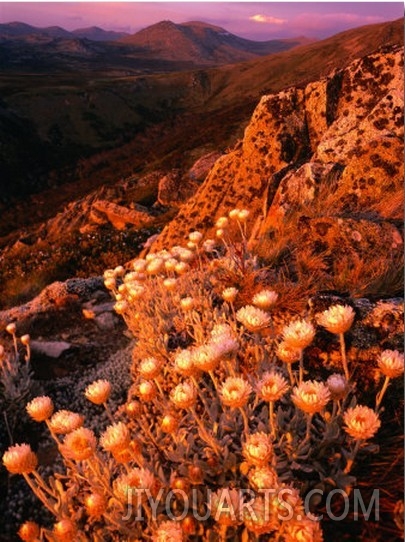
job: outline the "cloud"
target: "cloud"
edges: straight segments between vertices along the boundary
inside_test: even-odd
[[[248,17],[250,18],[249,19],[249,20],[260,23],[273,24],[278,25],[282,25],[286,23],[288,21],[285,19],[283,19],[275,17],[259,14]]]

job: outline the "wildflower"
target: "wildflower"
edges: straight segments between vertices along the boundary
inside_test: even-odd
[[[330,399],[331,395],[328,387],[324,383],[315,381],[304,381],[299,386],[294,388],[291,398],[295,405],[303,411],[309,414],[313,414],[322,411]]]
[[[186,262],[182,261],[177,263],[174,270],[179,275],[183,275],[189,271],[190,267]]]
[[[221,400],[224,405],[229,406],[234,408],[243,407],[247,402],[252,389],[250,385],[247,381],[240,377],[228,377],[223,384],[220,390],[220,394]]]
[[[248,464],[258,467],[267,466],[273,457],[273,447],[269,435],[263,432],[258,432],[248,436],[242,450],[244,456]]]
[[[238,212],[237,219],[241,222],[245,222],[249,216],[250,215],[250,211],[246,209],[242,209]]]
[[[396,350],[384,350],[380,355],[378,359],[378,366],[382,374],[390,378],[394,378],[400,376],[404,371],[404,354]]]
[[[278,476],[276,471],[271,467],[266,465],[261,467],[257,467],[250,471],[248,476],[250,484],[257,490],[271,489],[275,489],[278,485]]]
[[[305,320],[300,320],[292,322],[283,328],[283,338],[285,342],[291,347],[295,348],[302,349],[306,348],[312,341],[315,335],[315,330],[312,324]]]
[[[211,513],[211,517],[218,523],[221,525],[230,526],[240,524],[240,509],[241,501],[239,492],[235,489],[226,488],[222,488],[210,494],[210,498],[208,504]]]
[[[128,428],[124,422],[119,422],[109,426],[102,435],[100,439],[100,443],[103,448],[107,451],[114,452],[119,452],[128,448],[130,441],[130,434]]]
[[[225,234],[225,230],[222,228],[218,228],[216,231],[216,235],[219,239],[223,238]]]
[[[331,307],[317,316],[317,320],[318,324],[326,328],[330,332],[336,334],[345,333],[351,327],[354,320],[355,314],[352,307],[345,305],[332,305]]]
[[[172,414],[166,414],[163,418],[161,422],[161,428],[164,433],[173,433],[177,430],[178,426],[178,421],[177,417]]]
[[[165,270],[169,272],[175,271],[176,266],[178,263],[177,259],[176,259],[172,257],[172,258],[165,260]]]
[[[229,211],[228,215],[231,220],[237,220],[238,218],[239,213],[239,209],[236,209],[236,208]]]
[[[129,442],[128,447],[121,450],[115,450],[111,451],[112,454],[116,462],[122,464],[128,463],[130,461],[136,456],[141,456],[141,445],[137,440],[133,440]]]
[[[245,525],[248,530],[258,535],[271,532],[279,528],[279,524],[276,518],[269,511],[266,500],[262,497],[256,497],[253,502],[244,508],[243,513],[243,520]]]
[[[152,379],[156,378],[159,374],[162,366],[162,362],[153,357],[149,357],[141,361],[138,367],[138,370],[142,378],[147,379]]]
[[[293,542],[323,542],[323,536],[321,528],[319,521],[314,521],[304,515],[302,518],[296,521],[292,520],[285,522],[285,531],[286,540]]]
[[[193,309],[194,307],[194,299],[191,297],[185,297],[180,300],[180,304],[181,308],[185,311],[189,311]]]
[[[16,325],[15,323],[11,323],[6,326],[6,330],[9,334],[14,335],[16,332]]]
[[[271,504],[273,511],[276,512],[279,519],[288,519],[287,516],[290,516],[291,512],[297,512],[301,513],[301,517],[304,515],[303,504],[298,490],[290,485],[282,484],[277,487],[278,490],[277,493],[273,496]]]
[[[114,309],[117,314],[124,314],[126,311],[128,307],[128,303],[125,301],[117,301],[114,305]]]
[[[80,427],[65,436],[62,447],[63,453],[67,458],[79,461],[88,459],[93,456],[96,448],[97,441],[93,431],[87,428]]]
[[[270,325],[271,321],[269,315],[260,309],[251,305],[247,305],[238,310],[236,314],[236,319],[242,323],[249,331],[253,332],[258,331]]]
[[[197,465],[190,465],[188,468],[188,474],[189,478],[192,483],[192,484],[197,485],[202,484],[204,480],[204,474],[201,468]]]
[[[24,336],[23,334],[20,338],[21,343],[25,346],[29,345],[30,341],[30,335],[26,334]]]
[[[267,310],[273,306],[276,302],[278,298],[278,294],[271,290],[266,289],[259,292],[255,294],[252,300],[253,304],[260,309]]]
[[[119,277],[123,277],[125,274],[125,270],[123,266],[122,265],[118,265],[113,271],[114,272],[114,276]]]
[[[139,384],[138,391],[139,395],[143,400],[148,402],[153,400],[157,394],[157,389],[154,383],[148,380],[144,380]]]
[[[285,363],[291,364],[295,362],[299,361],[301,353],[301,349],[290,346],[287,342],[283,341],[277,347],[276,355],[279,359]]]
[[[192,358],[194,366],[198,369],[208,372],[215,370],[218,365],[220,358],[220,352],[215,344],[207,344],[198,347],[192,350]]]
[[[331,394],[331,398],[335,400],[339,400],[343,398],[346,394],[348,390],[348,384],[346,379],[343,375],[338,373],[335,373],[329,376],[326,383]]]
[[[128,403],[126,403],[125,408],[127,414],[131,417],[135,418],[140,415],[141,415],[142,411],[142,406],[140,402],[138,401],[131,401]]]
[[[163,281],[163,283],[164,287],[169,291],[173,291],[176,289],[177,285],[177,279],[173,278],[168,278]],[[166,261],[165,264],[167,263]]]
[[[345,426],[344,428],[347,433],[355,439],[362,440],[366,440],[374,436],[381,424],[378,416],[370,407],[357,405],[353,408],[349,408],[343,415]]]
[[[95,381],[87,387],[84,394],[87,399],[93,403],[99,405],[106,403],[110,395],[111,391],[111,384],[106,380],[99,380]]]
[[[216,247],[216,241],[212,239],[208,239],[204,241],[203,245],[202,245],[204,250],[208,253],[210,253],[214,251]]]
[[[109,290],[114,290],[116,286],[116,279],[112,277],[109,277],[105,279],[104,282],[105,287]]]
[[[191,407],[195,404],[197,397],[197,391],[192,383],[185,382],[179,384],[171,391],[170,396],[171,401],[179,408],[186,409]]]
[[[83,416],[73,412],[66,410],[60,410],[53,414],[49,421],[50,428],[54,433],[59,434],[66,434],[71,432],[77,429],[82,426],[84,420]]]
[[[203,237],[202,233],[198,231],[194,231],[189,234],[189,240],[197,245],[200,243]]]
[[[176,371],[180,374],[184,376],[196,376],[197,370],[194,364],[194,359],[191,351],[187,350],[182,350],[176,354],[174,358],[174,367]]]
[[[53,402],[50,397],[44,396],[40,396],[42,397],[37,397],[27,404],[26,409],[31,418],[37,422],[41,422],[46,420],[52,415],[54,408]]]
[[[229,221],[227,217],[221,216],[223,217],[218,218],[215,225],[216,225],[216,227],[221,229],[225,228],[229,225]]]
[[[262,377],[257,384],[257,389],[259,394],[263,400],[268,402],[275,401],[279,399],[285,394],[289,387],[289,386],[285,378],[280,374],[275,371],[269,371],[264,373]]]
[[[164,266],[164,260],[161,258],[155,257],[148,262],[145,270],[147,274],[152,275],[154,275],[159,274]]]
[[[152,542],[183,542],[184,538],[182,529],[179,523],[175,521],[166,521],[161,523],[155,533],[152,537]]]
[[[179,258],[181,262],[189,263],[190,262],[195,258],[195,256],[193,252],[191,250],[183,248],[179,255]]]
[[[224,336],[219,336],[215,337],[215,339],[211,341],[211,344],[215,346],[218,356],[222,358],[226,358],[232,355],[238,351],[239,344],[236,338],[227,334],[222,335]]]
[[[146,290],[145,287],[138,283],[128,283],[127,288],[128,296],[128,300],[130,301],[134,301],[141,298],[144,294]]]
[[[117,477],[113,484],[113,490],[118,500],[127,504],[132,500],[131,497],[146,497],[143,490],[148,490],[154,497],[157,493],[158,485],[158,481],[154,476],[152,472],[147,469],[134,468],[127,473]]]
[[[224,289],[222,293],[222,297],[226,302],[233,303],[235,300],[238,293],[238,289],[233,287],[229,287],[225,289]]]
[[[66,517],[55,524],[53,530],[56,540],[62,542],[69,542],[77,540],[77,527],[75,523],[71,520]]]
[[[114,271],[113,269],[106,269],[103,274],[103,277],[104,279],[109,278],[113,278],[115,276]]]
[[[12,446],[11,445],[4,454],[2,459],[5,466],[10,473],[15,474],[28,474],[32,472],[36,469],[38,462],[37,456],[31,449],[30,445],[25,443]]]
[[[147,264],[146,260],[142,259],[137,259],[132,262],[132,268],[135,272],[139,273],[143,273],[146,269]]]
[[[18,537],[25,542],[35,542],[39,538],[40,534],[40,528],[38,524],[32,521],[27,521],[21,525],[18,531]]]
[[[102,494],[98,493],[91,493],[84,498],[84,503],[87,513],[91,517],[96,518],[100,518],[104,514],[107,509],[107,501],[106,497]]]

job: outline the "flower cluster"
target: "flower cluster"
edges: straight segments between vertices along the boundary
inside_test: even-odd
[[[29,521],[20,526],[19,535],[22,540],[127,540],[178,541],[215,539],[238,540],[265,535],[266,540],[322,542],[322,525],[306,512],[305,493],[327,478],[333,488],[345,483],[358,453],[366,455],[368,441],[376,436],[381,425],[381,401],[392,380],[404,374],[404,356],[396,350],[382,350],[375,359],[376,368],[385,379],[376,397],[361,396],[353,377],[355,366],[346,354],[346,336],[355,324],[355,312],[351,306],[337,304],[316,315],[285,316],[280,325],[280,309],[283,305],[283,290],[258,273],[256,260],[247,250],[248,210],[235,209],[216,220],[216,239],[204,239],[202,232],[191,231],[185,246],[160,251],[105,272],[104,279],[115,300],[115,309],[124,319],[135,338],[129,369],[132,379],[125,403],[115,410],[111,399],[115,382],[99,377],[83,389],[84,397],[106,416],[102,425],[89,427],[83,414],[57,408],[56,401],[40,394],[26,402],[26,415],[50,432],[67,470],[47,480],[42,475],[37,454],[25,443],[13,445],[3,454],[3,464],[11,474],[21,474],[54,518],[53,526],[41,527]],[[341,368],[332,373],[319,354],[318,336],[338,343]],[[23,339],[27,350],[30,340]],[[14,337],[13,325],[8,331]]]

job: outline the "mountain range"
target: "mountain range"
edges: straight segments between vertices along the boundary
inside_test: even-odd
[[[21,22],[13,22],[0,24],[0,40],[19,39],[26,39],[29,37],[41,37],[71,39],[81,38],[90,40],[101,41],[114,41],[129,35],[127,33],[121,32],[107,31],[96,26],[68,31],[61,27],[55,26],[40,28]]]
[[[144,60],[171,61],[171,70],[203,65],[217,65],[243,61],[285,50],[313,41],[304,37],[292,39],[282,39],[259,42],[244,39],[234,35],[219,27],[200,22],[177,24],[170,21],[161,21],[132,35],[105,30],[95,27],[74,30],[70,32],[58,26],[39,28],[18,22],[0,24],[0,59],[6,70],[11,68],[28,69],[45,72],[50,69],[57,72],[70,67],[67,61],[75,57],[75,69],[80,69],[80,56],[83,61],[82,69],[99,69],[103,61],[117,68],[120,64],[131,73],[135,67],[138,71]],[[166,63],[163,67],[167,70],[170,64]],[[112,57],[112,61],[107,58]]]

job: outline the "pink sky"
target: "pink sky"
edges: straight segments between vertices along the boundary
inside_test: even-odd
[[[403,16],[404,7],[403,2],[214,2],[86,2],[0,2],[0,23],[19,21],[40,27],[57,25],[69,30],[91,26],[99,26],[106,29],[123,31],[134,33],[142,28],[163,20],[170,20],[176,23],[197,20],[220,26],[232,33],[250,39],[261,40],[302,35],[322,38],[353,27],[396,19]]]

